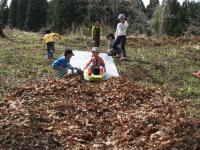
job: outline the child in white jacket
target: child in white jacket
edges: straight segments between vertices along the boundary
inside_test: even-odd
[[[126,60],[126,53],[125,49],[126,41],[126,32],[129,25],[128,24],[126,20],[124,19],[126,18],[124,14],[120,14],[118,17],[119,23],[117,25],[116,33],[115,35],[116,39],[114,44],[113,47],[115,50],[119,44],[120,45],[122,52],[121,59],[119,60]]]

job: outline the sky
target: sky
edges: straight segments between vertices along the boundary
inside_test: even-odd
[[[147,6],[149,4],[150,0],[143,0],[144,5]],[[177,0],[181,3],[179,4],[182,4],[184,0]],[[8,5],[9,5],[11,0],[8,0]],[[159,0],[161,4],[162,1],[163,0]],[[194,0],[196,1],[200,1],[200,0]]]

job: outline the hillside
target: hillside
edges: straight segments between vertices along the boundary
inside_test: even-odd
[[[124,62],[116,61],[118,69],[121,75],[127,77],[132,80],[147,83],[157,84],[159,86],[168,94],[179,99],[187,99],[199,101],[200,97],[200,88],[199,79],[192,77],[192,72],[199,70],[200,62],[199,60],[200,56],[200,50],[199,45],[200,41],[200,37],[185,37],[175,38],[163,36],[164,37],[145,37],[141,36],[137,37],[132,36],[128,38],[127,45],[128,61]],[[16,30],[7,30],[4,31],[11,38],[17,42],[15,43],[2,39],[0,41],[1,46],[0,51],[0,91],[1,95],[11,89],[23,83],[25,80],[42,78],[44,72],[48,72],[49,77],[54,74],[49,66],[49,62],[45,62],[44,57],[44,51],[42,51],[42,39],[43,35],[34,33],[23,32]],[[85,37],[79,36],[64,36],[64,38],[56,44],[56,57],[62,55],[64,47],[68,47],[73,49],[86,50],[85,45]],[[106,40],[103,39],[101,47],[102,52],[107,47]],[[88,39],[89,43],[90,39]]]
[[[0,110],[0,148],[5,149],[9,148],[14,149],[104,149],[128,149],[132,148],[139,149],[187,149],[196,150],[200,148],[200,127],[199,112],[200,104],[199,100],[200,96],[200,81],[191,75],[192,72],[199,69],[200,61],[199,37],[184,37],[176,39],[168,37],[160,37],[159,39],[155,37],[129,37],[127,43],[128,61],[122,62],[115,60],[118,68],[122,77],[118,78],[113,78],[109,80],[97,83],[91,83],[84,81],[79,78],[68,78],[61,80],[53,79],[54,73],[50,66],[50,62],[44,60],[44,51],[41,50],[42,35],[38,33],[33,33],[23,32],[16,30],[6,30],[6,34],[17,43],[15,43],[1,38],[0,61],[1,59],[0,70],[1,93]],[[64,47],[69,47],[75,49],[85,50],[85,39],[81,36],[65,36],[56,46],[56,56],[62,55]],[[106,46],[106,41],[102,40],[102,51]],[[175,99],[169,96],[175,96]]]

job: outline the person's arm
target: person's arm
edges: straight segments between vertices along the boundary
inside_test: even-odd
[[[90,60],[86,65],[84,68],[84,69],[89,68],[87,67],[91,64],[92,60],[91,58]]]
[[[125,24],[125,26],[127,29],[129,25],[126,19],[124,26]]]
[[[115,39],[116,39],[118,35],[119,25],[118,23],[115,34]]]
[[[59,40],[62,38],[61,35],[57,34],[58,33],[53,33],[53,35],[54,39]]]
[[[52,64],[52,68],[57,69],[55,70],[60,70],[61,69],[59,60],[55,60]]]
[[[72,70],[74,69],[72,65],[68,62],[66,67]]]

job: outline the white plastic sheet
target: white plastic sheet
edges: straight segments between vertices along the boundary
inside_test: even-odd
[[[75,56],[72,57],[70,62],[73,67],[75,67],[83,69],[88,61],[89,61],[92,55],[91,52],[83,51],[74,50],[73,52]],[[112,57],[107,55],[106,53],[100,53],[100,55],[104,61],[106,66],[106,79],[108,79],[112,77],[118,77],[119,75],[118,70],[117,72],[117,68],[114,62]]]

